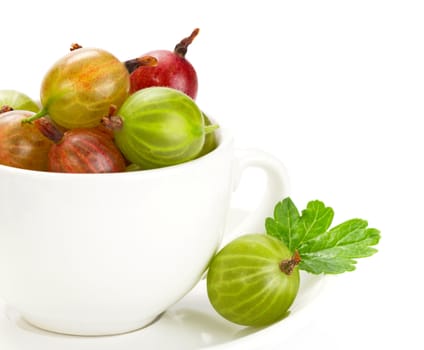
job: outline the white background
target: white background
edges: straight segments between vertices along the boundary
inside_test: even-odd
[[[283,161],[289,171],[292,198],[300,209],[310,200],[319,199],[335,209],[334,224],[355,217],[367,219],[370,226],[380,229],[382,234],[377,255],[359,262],[356,272],[330,277],[331,283],[306,326],[286,342],[276,347],[296,349],[365,349],[391,347],[418,349],[424,345],[421,335],[424,291],[422,287],[423,263],[424,172],[422,167],[424,144],[422,121],[424,114],[424,8],[421,1],[399,0],[228,1],[72,1],[67,2],[9,0],[1,4],[0,89],[10,88],[19,90],[37,99],[41,79],[51,64],[67,52],[71,42],[107,49],[123,60],[140,55],[154,49],[170,49],[197,26],[201,31],[186,56],[197,69],[199,79],[198,104],[224,126],[232,130],[239,147],[256,147],[272,153]],[[255,188],[256,174],[251,174],[251,187]]]

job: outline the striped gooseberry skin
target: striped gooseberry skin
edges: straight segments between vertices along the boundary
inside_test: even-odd
[[[22,120],[35,114],[31,111],[15,110],[0,114],[0,164],[23,169],[43,171],[47,171],[48,167],[48,153],[54,143],[46,138],[37,128],[36,123],[32,124],[22,124]]]
[[[218,146],[218,142],[216,134],[213,130],[212,132],[206,134],[204,144],[200,152],[197,157],[200,157],[212,151]],[[208,116],[204,113],[203,114],[204,120],[205,122],[205,126],[212,125],[212,123]]]
[[[119,108],[128,96],[130,87],[129,74],[123,63],[110,53],[104,50],[96,48],[80,48],[70,52],[55,63],[44,76],[41,88],[40,97],[43,108],[47,109],[48,114],[54,122],[67,129],[93,127],[99,125],[101,118],[108,114],[110,106],[113,105]]]
[[[115,131],[115,137],[116,143],[126,158],[131,162],[138,165],[143,169],[158,168],[182,163],[196,158],[202,149],[205,139],[205,123],[202,113],[197,105],[189,96],[178,90],[166,87],[148,87],[140,90],[131,95],[117,112],[123,123],[121,128]]]
[[[276,238],[263,234],[249,234],[237,238],[228,244],[212,259],[207,276],[207,290],[209,299],[212,305],[219,314],[231,322],[247,326],[266,326],[278,321],[285,317],[297,294],[299,286],[299,271],[296,266],[290,275],[281,271],[279,265],[282,260],[290,259],[292,254],[284,244]]]
[[[107,131],[100,127],[94,128],[82,128],[72,129],[65,132],[61,140],[51,147],[49,154],[48,170],[52,172],[77,173],[101,173],[120,172],[125,171],[126,162],[123,156],[113,141],[112,135]]]

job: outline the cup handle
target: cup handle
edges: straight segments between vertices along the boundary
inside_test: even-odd
[[[289,192],[289,178],[285,167],[279,159],[266,152],[255,149],[245,149],[243,150],[236,150],[234,168],[233,191],[237,190],[244,171],[248,168],[252,167],[262,169],[266,175],[266,187],[262,199],[256,208],[242,219],[237,225],[224,235],[222,245],[224,245],[240,235],[250,233],[265,233],[265,219],[273,215],[274,208],[277,203],[287,197]]]

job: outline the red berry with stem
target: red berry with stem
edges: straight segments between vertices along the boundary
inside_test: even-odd
[[[48,170],[54,172],[77,173],[104,173],[125,171],[126,165],[125,159],[113,141],[113,135],[109,130],[102,126],[90,128],[77,128],[68,130],[63,133],[48,119],[43,122],[39,123],[39,127],[43,134],[55,142],[48,155]]]
[[[199,32],[197,27],[189,37],[184,38],[175,46],[174,51],[164,50],[157,50],[144,54],[150,56],[157,58],[157,64],[153,67],[142,66],[137,68],[132,67],[136,60],[129,60],[124,63],[130,73],[130,94],[147,87],[160,86],[173,88],[183,92],[195,100],[197,95],[198,85],[197,73],[191,63],[185,57],[187,49]]]

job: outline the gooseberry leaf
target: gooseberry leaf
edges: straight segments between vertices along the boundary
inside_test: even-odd
[[[275,206],[274,213],[274,218],[266,218],[265,223],[266,230],[268,234],[277,238],[283,241],[286,246],[291,250],[292,242],[291,244],[291,239],[293,235],[293,232],[300,218],[298,210],[291,199],[289,197],[284,200],[280,202]]]
[[[325,206],[322,202],[315,200],[316,201],[311,201],[307,204],[307,208],[302,211],[302,214],[294,230],[292,230],[292,236],[290,240],[291,244],[289,248],[293,251],[300,248],[305,243],[324,234],[331,225],[334,215],[333,209]]]
[[[297,251],[301,258],[299,269],[315,274],[336,274],[355,270],[356,259],[370,256],[378,251],[371,246],[377,245],[380,239],[380,231],[374,228],[368,228],[368,222],[362,219],[354,219],[348,220],[330,229],[334,214],[333,209],[325,206],[323,202],[316,200],[310,201],[300,215],[293,202],[290,198],[286,198],[275,206],[274,217],[265,219],[266,233],[280,239],[293,253]]]

